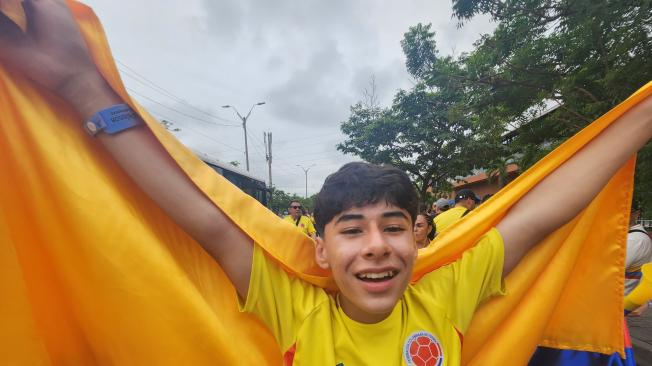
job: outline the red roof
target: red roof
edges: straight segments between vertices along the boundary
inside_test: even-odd
[[[478,174],[466,177],[453,183],[453,187],[455,188],[482,181],[487,180],[487,173]],[[518,166],[515,164],[509,164],[507,167],[507,172],[508,174],[516,172],[519,170]]]

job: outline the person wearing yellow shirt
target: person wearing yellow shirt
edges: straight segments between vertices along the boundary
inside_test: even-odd
[[[462,189],[456,193],[455,200],[455,206],[441,213],[435,217],[434,222],[437,233],[438,234],[443,231],[451,225],[459,220],[475,208],[476,204],[480,202],[480,200],[471,189]]]
[[[7,68],[28,76],[36,84],[49,89],[74,109],[88,126],[101,118],[106,125],[92,131],[96,140],[132,180],[181,228],[214,258],[233,284],[242,310],[256,315],[275,337],[288,364],[317,366],[388,365],[423,365],[452,366],[461,364],[462,339],[478,306],[492,296],[502,293],[502,282],[528,251],[549,234],[571,220],[588,205],[623,164],[652,137],[652,97],[647,98],[633,107],[519,199],[492,228],[458,259],[427,274],[412,285],[410,280],[418,253],[413,227],[419,202],[418,195],[407,174],[395,168],[359,162],[346,164],[327,178],[316,200],[314,214],[320,236],[315,241],[315,260],[320,267],[331,272],[338,291],[331,293],[289,274],[197,187],[162,148],[151,132],[106,82],[95,66],[65,0],[29,1],[29,26],[25,33],[0,31],[0,60]],[[114,111],[120,119],[105,118],[107,111]]]
[[[300,230],[305,234],[313,239],[317,238],[316,237],[316,230],[310,218],[304,215],[303,216],[301,203],[297,201],[291,201],[288,206],[288,211],[289,215],[284,218],[284,220],[289,222],[296,226]]]

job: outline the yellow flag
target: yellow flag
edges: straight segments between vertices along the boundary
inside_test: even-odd
[[[235,290],[217,264],[134,185],[95,140],[83,132],[80,118],[67,104],[22,76],[10,73],[0,65],[0,325],[0,364],[19,365],[209,365],[281,365],[281,353],[269,332],[251,315],[238,313]],[[464,340],[463,363],[471,365],[524,365],[537,345],[610,353],[623,351],[622,312],[624,252],[634,165],[633,159],[618,172],[597,198],[579,216],[540,243],[507,278],[507,296],[490,300],[478,311]],[[128,96],[120,79],[99,22],[88,7],[69,2],[97,66],[112,87],[139,112],[159,142],[198,188],[287,270],[316,285],[334,288],[329,274],[315,266],[311,245],[306,245],[307,238],[203,164]],[[635,104],[652,92],[651,83],[568,141],[438,238],[437,245],[422,252],[415,267],[414,280],[435,268],[455,260],[503,216],[520,197]],[[0,0],[4,11],[12,0]]]

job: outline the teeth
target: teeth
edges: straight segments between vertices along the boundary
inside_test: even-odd
[[[363,273],[358,275],[359,278],[364,279],[380,279],[388,277],[392,277],[394,275],[394,271],[385,271],[387,272],[373,273]]]

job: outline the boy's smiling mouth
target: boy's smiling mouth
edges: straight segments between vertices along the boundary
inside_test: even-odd
[[[379,282],[391,279],[399,272],[395,270],[386,270],[388,271],[376,272],[363,272],[356,274],[357,278],[363,281],[375,282]]]
[[[391,267],[380,268],[368,269],[358,272],[355,276],[360,282],[364,291],[371,293],[384,293],[392,288],[400,271],[398,269]]]
[[[393,268],[381,268],[377,269],[364,270],[358,273],[354,276],[361,282],[359,282],[364,290],[369,293],[375,293],[377,294],[384,293],[394,287],[395,281],[400,271]]]

